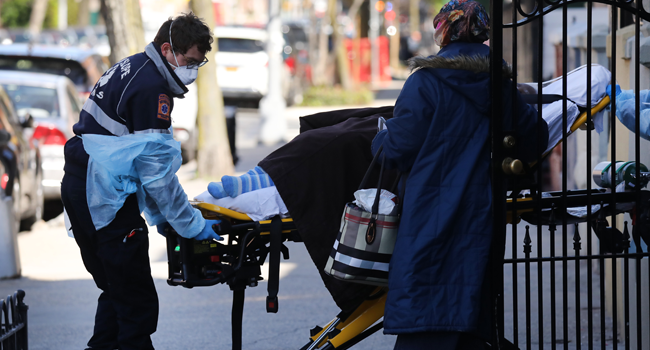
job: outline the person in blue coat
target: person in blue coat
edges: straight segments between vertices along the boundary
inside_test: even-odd
[[[216,221],[204,219],[199,210],[191,206],[175,174],[181,163],[180,144],[172,138],[171,117],[174,97],[182,97],[197,76],[198,69],[206,63],[205,55],[213,41],[211,29],[200,19],[190,12],[164,22],[152,43],[146,46],[144,52],[125,58],[106,71],[95,85],[73,129],[75,136],[65,143],[65,174],[61,184],[62,200],[76,241],[79,247],[84,265],[101,291],[97,305],[93,334],[87,344],[89,349],[106,350],[153,350],[151,334],[156,332],[159,306],[148,257],[148,226],[141,215],[143,211],[150,226],[163,227],[170,224],[182,237],[204,240],[221,239],[212,228]]]
[[[384,333],[398,335],[394,349],[452,349],[484,349],[490,337],[489,281],[486,277],[492,234],[490,155],[490,94],[489,47],[483,44],[488,38],[488,16],[483,6],[473,1],[455,0],[445,4],[434,20],[435,40],[442,48],[436,56],[411,59],[410,64],[414,71],[407,80],[396,102],[394,116],[386,122],[386,129],[379,132],[371,143],[374,154],[382,144],[387,166],[398,169],[407,177],[403,191],[403,206],[397,239],[389,270],[389,286],[384,318]],[[537,159],[545,149],[548,141],[548,126],[532,107],[526,104],[518,93],[513,94],[512,81],[504,75],[503,95],[504,125],[510,128],[514,116],[509,107],[515,101],[518,159],[529,161]]]

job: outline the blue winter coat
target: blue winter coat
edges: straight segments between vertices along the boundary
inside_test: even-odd
[[[417,61],[418,69],[407,80],[396,102],[393,118],[387,121],[387,130],[380,132],[373,141],[373,154],[383,143],[383,150],[389,165],[409,174],[405,186],[403,208],[396,244],[389,271],[389,289],[384,318],[385,333],[394,334],[441,331],[476,332],[479,326],[479,312],[481,308],[481,295],[492,236],[490,161],[490,110],[489,47],[482,44],[452,43],[441,50],[438,55]],[[547,147],[548,127],[533,108],[523,102],[517,93],[517,98],[519,156],[523,160],[534,160]],[[504,106],[512,106],[512,80],[504,79]],[[503,125],[511,125],[512,113],[505,112]]]

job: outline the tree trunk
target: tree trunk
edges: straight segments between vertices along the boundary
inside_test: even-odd
[[[128,39],[132,34],[128,32],[126,16],[125,0],[101,0],[101,13],[106,25],[106,31],[111,49],[109,60],[112,65],[118,62],[122,59],[130,55],[130,51]]]
[[[397,29],[394,35],[390,37],[390,66],[394,76],[401,69],[399,59],[400,31],[400,24],[399,20],[400,12],[400,0],[395,0],[395,3],[393,7],[393,11],[395,12],[395,20],[393,25]]]
[[[313,1],[305,0],[305,7],[310,9],[310,29],[308,33],[309,51],[309,63],[312,68],[311,81],[311,85],[319,85],[317,76],[318,58],[319,38],[318,31],[316,30],[318,22],[315,12]]]
[[[420,25],[419,6],[420,0],[410,0],[410,9],[409,13],[410,19],[410,30],[411,34],[415,32],[419,32],[420,30]]]
[[[333,57],[329,58],[331,62],[336,62],[336,70],[338,81],[343,89],[347,90],[351,89],[351,85],[349,75],[349,65],[346,47],[343,44],[342,36],[339,30],[340,26],[337,20],[338,11],[337,0],[329,0],[328,11],[329,9],[330,22],[333,26],[332,39],[334,49],[332,53]]]
[[[331,85],[331,79],[328,79],[326,72],[328,57],[329,57],[328,42],[328,36],[325,32],[325,29],[329,23],[329,18],[326,17],[321,20],[320,32],[318,36],[318,54],[316,66],[314,68],[313,73],[313,77],[314,85],[318,86],[323,85]]]
[[[88,26],[90,21],[90,14],[89,1],[91,0],[81,0],[79,4],[78,13],[78,21],[77,25],[81,27]]]
[[[47,6],[47,0],[34,0],[32,7],[32,11],[30,17],[29,32],[34,38],[40,34],[43,24],[44,19],[46,14]]]
[[[126,0],[126,12],[127,20],[126,20],[129,36],[129,50],[131,55],[135,54],[142,51],[146,45],[144,37],[144,32],[139,0]]]
[[[197,115],[199,136],[198,145],[198,176],[210,179],[218,179],[225,175],[234,174],[234,168],[227,133],[222,94],[217,82],[215,56],[218,47],[215,40],[212,51],[205,54],[210,63],[199,69],[197,80],[198,100],[198,110]],[[209,28],[215,27],[211,0],[191,0],[192,11],[206,22]]]

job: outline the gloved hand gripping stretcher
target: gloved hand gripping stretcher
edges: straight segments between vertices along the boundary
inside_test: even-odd
[[[300,241],[300,237],[297,233],[292,218],[281,219],[279,215],[269,220],[253,221],[248,215],[205,202],[192,202],[193,206],[201,211],[205,219],[220,220],[220,223],[213,225],[213,230],[225,239],[225,243],[220,243],[213,240],[200,241],[181,237],[169,226],[164,229],[167,242],[168,268],[169,273],[168,284],[174,286],[183,286],[189,288],[201,286],[211,286],[222,283],[228,284],[233,293],[232,322],[232,333],[233,349],[241,349],[242,321],[245,287],[257,287],[258,281],[262,280],[261,266],[268,256],[270,261],[269,268],[268,295],[266,302],[267,312],[278,312],[278,292],[280,257],[281,253],[285,260],[289,258],[289,252],[283,241]]]
[[[302,242],[291,218],[274,217],[270,220],[254,221],[246,214],[205,202],[192,202],[193,206],[201,210],[205,219],[218,219],[222,222],[212,227],[216,233],[227,239],[227,243],[212,241],[199,241],[181,237],[170,226],[165,229],[169,267],[168,285],[188,287],[211,286],[222,283],[228,284],[233,291],[232,330],[233,349],[241,349],[242,325],[241,327],[244,299],[244,291],[246,287],[255,287],[262,278],[260,267],[269,255],[269,273],[267,305],[267,312],[278,312],[278,292],[280,252],[285,260],[289,258],[289,250],[283,243],[287,241]],[[302,349],[315,349],[317,345],[329,344],[324,349],[347,349],[382,328],[380,323],[373,326],[383,315],[386,296],[384,289],[378,288],[352,312],[342,312],[324,328],[317,327],[311,330],[309,343]]]
[[[205,218],[223,220],[214,230],[228,239],[227,244],[188,240],[174,234],[167,234],[169,265],[169,284],[189,287],[214,285],[220,283],[228,283],[235,294],[233,305],[233,349],[241,348],[241,309],[243,305],[243,291],[246,286],[255,286],[260,278],[260,266],[270,253],[269,294],[266,311],[277,312],[277,273],[280,250],[288,259],[288,250],[281,243],[285,241],[304,241],[317,267],[322,270],[324,263],[323,257],[328,255],[337,232],[341,209],[357,187],[372,157],[369,151],[379,117],[391,118],[392,107],[338,111],[301,118],[301,134],[291,142],[273,153],[260,163],[277,185],[277,200],[285,203],[293,218],[254,221],[246,214],[203,201],[192,204],[202,211]],[[323,328],[317,326],[311,330],[309,341],[302,349],[346,349],[383,327],[379,321],[384,315],[385,289],[359,285],[333,280],[323,276],[325,284],[342,311]],[[610,101],[605,91],[610,79],[609,71],[600,66],[593,66],[592,71],[592,102],[587,104],[584,97],[585,86],[584,66],[569,74],[568,87],[575,93],[568,96],[566,116],[569,136],[586,123],[588,115],[584,108],[588,105],[594,106],[591,111],[592,120],[598,129],[598,119]],[[545,154],[562,141],[563,101],[551,97],[552,103],[542,105],[542,115],[549,125],[549,146]],[[517,217],[523,216],[534,207],[533,197],[529,196],[509,200],[510,216],[516,209]],[[557,95],[561,80],[544,84],[543,95]],[[293,174],[305,170],[312,176],[302,184]],[[304,203],[308,198],[324,198],[318,203]],[[324,229],[323,217],[334,221]],[[543,205],[559,207],[543,198]],[[364,297],[346,298],[346,293]],[[346,163],[346,154],[355,155]],[[342,168],[347,170],[347,174],[339,174]],[[529,103],[536,103],[535,94]],[[326,202],[332,196],[338,199]],[[550,97],[542,95],[547,102]],[[526,165],[523,169],[535,167]]]

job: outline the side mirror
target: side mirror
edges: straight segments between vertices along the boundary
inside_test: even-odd
[[[23,120],[21,123],[21,127],[24,129],[29,128],[33,128],[34,124],[34,120],[32,116],[29,114],[25,114],[24,118],[23,116]]]
[[[4,129],[0,129],[0,147],[2,147],[6,146],[11,138],[11,134],[6,130]]]

